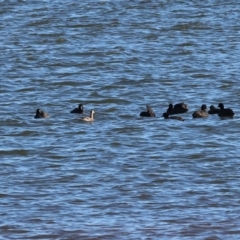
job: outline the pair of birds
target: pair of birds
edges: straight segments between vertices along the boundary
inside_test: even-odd
[[[40,109],[37,109],[34,118],[48,118],[49,116],[49,114]],[[95,110],[91,110],[90,112],[90,116],[88,117],[83,117],[78,120],[88,122],[92,122],[94,121],[94,117],[93,116],[95,112],[93,111]],[[83,105],[81,104],[79,104],[78,108],[74,108],[70,113],[76,113],[83,114],[84,112]]]
[[[233,110],[229,108],[224,108],[224,107],[223,103],[219,103],[218,108],[219,106],[219,109],[215,108],[212,104],[210,107],[210,109],[208,112],[206,111],[207,107],[205,104],[202,105],[200,110],[196,111],[192,114],[193,118],[203,118],[208,116],[208,114],[217,114],[222,118],[228,117],[229,118],[233,118],[234,114]],[[176,116],[168,116],[171,115],[178,114],[187,112],[188,111],[188,107],[187,104],[182,103],[178,103],[173,106],[173,104],[169,104],[169,106],[167,110],[162,116],[163,117],[166,119],[173,119],[181,121],[185,121],[184,120],[182,117]],[[141,111],[140,116],[149,117],[155,117],[155,114],[149,105],[147,105],[147,112],[142,112]]]
[[[180,113],[184,113],[188,111],[188,107],[187,104],[181,103],[180,103],[173,105],[174,104],[169,104],[169,106],[167,110],[162,116],[163,117],[166,119],[173,119],[181,121],[185,121],[184,120],[182,117],[176,116],[171,116],[170,118],[170,115],[178,114]],[[147,117],[155,117],[155,114],[152,109],[151,106],[147,105],[147,110],[146,112],[142,112],[141,111],[140,116]]]
[[[90,116],[88,117],[83,117],[78,120],[80,120],[88,122],[93,122],[94,120],[94,116],[93,118],[95,111],[93,110],[90,111]],[[81,104],[79,104],[78,108],[74,108],[70,113],[76,113],[83,114],[84,112],[83,105]]]

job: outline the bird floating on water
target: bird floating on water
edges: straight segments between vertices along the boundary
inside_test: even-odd
[[[204,104],[202,105],[200,110],[196,111],[192,114],[193,118],[203,118],[208,117],[208,114],[206,110],[207,108],[206,104]]]
[[[34,117],[35,118],[48,118],[49,116],[49,114],[41,110],[42,109],[38,109],[37,108],[36,113]]]
[[[171,119],[175,120],[184,121],[184,119],[182,117],[178,116],[171,116],[171,118],[167,112],[166,112],[164,113],[163,113],[162,117],[164,117],[164,119]]]
[[[83,105],[81,104],[79,104],[78,108],[74,108],[70,113],[78,113],[82,114],[84,112]]]
[[[213,106],[212,104],[210,107],[210,111],[209,109],[208,114],[218,114],[220,110],[219,108],[215,108],[214,104]]]
[[[93,111],[95,110],[91,110],[90,112],[90,116],[88,117],[83,117],[78,120],[88,122],[93,122],[94,121],[94,117],[93,116],[95,112]]]
[[[147,117],[155,117],[155,114],[152,109],[151,106],[147,105],[146,108],[147,106],[147,111],[146,112],[142,112],[141,111],[140,116]]]
[[[178,103],[174,105],[173,104],[169,104],[169,106],[167,110],[167,113],[170,115],[179,114],[184,113],[188,111],[188,105],[182,102],[183,103]]]
[[[233,118],[234,114],[235,114],[232,109],[228,108],[224,108],[224,104],[223,103],[219,103],[218,107],[220,108],[219,113],[218,111],[218,116],[222,118],[226,117],[231,118]]]

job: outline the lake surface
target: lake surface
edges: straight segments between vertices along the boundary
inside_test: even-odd
[[[0,88],[1,103],[0,112],[0,158],[1,162],[0,173],[0,239],[148,239],[200,239],[211,240],[240,239],[240,153],[239,146],[240,120],[239,116],[240,88],[239,77],[240,57],[240,9],[237,1],[196,1],[146,1],[36,1],[1,0],[0,5],[0,69],[1,73]],[[204,119],[192,119],[192,113],[204,104],[217,106],[221,102],[235,111],[234,119],[221,120],[216,114]],[[165,120],[161,117],[170,103],[186,102],[190,111],[181,115],[186,121]],[[86,116],[94,108],[95,120],[93,124],[77,121],[82,115],[70,113],[79,103],[83,103]],[[139,118],[140,112],[145,111],[147,104],[151,105],[157,118]],[[49,119],[33,119],[37,107],[49,113]]]

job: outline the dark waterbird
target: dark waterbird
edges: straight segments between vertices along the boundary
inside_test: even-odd
[[[207,110],[206,112],[207,106],[204,104],[202,105],[200,110],[196,111],[192,114],[193,118],[203,118],[208,117],[208,115]]]
[[[167,113],[170,115],[179,114],[184,113],[188,111],[188,107],[187,104],[183,103],[178,103],[173,106],[173,104],[169,104],[169,106],[167,110]]]
[[[74,108],[70,113],[78,113],[82,114],[84,112],[83,105],[81,104],[79,104],[78,108]]]
[[[224,104],[223,103],[219,103],[218,107],[220,108],[219,113],[218,111],[218,116],[222,118],[226,117],[231,118],[233,118],[234,114],[235,114],[232,109],[228,108],[224,108]]]
[[[184,119],[182,117],[178,116],[173,116],[169,117],[169,115],[166,111],[166,113],[163,113],[162,117],[164,117],[164,119],[171,119],[175,120],[184,121]]]
[[[216,106],[211,105],[210,107],[210,111],[209,109],[208,114],[218,114],[220,110],[220,109],[214,107]]]
[[[147,111],[146,112],[142,112],[141,111],[140,116],[147,117],[155,117],[155,114],[152,109],[151,106],[147,105],[146,108],[147,106]]]
[[[49,116],[49,114],[41,110],[42,109],[38,109],[37,108],[36,113],[34,117],[35,118],[48,118]]]

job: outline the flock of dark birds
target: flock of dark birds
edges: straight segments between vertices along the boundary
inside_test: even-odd
[[[209,114],[217,114],[221,118],[233,118],[234,114],[233,110],[229,108],[224,108],[224,107],[223,103],[219,103],[218,108],[216,108],[212,105],[210,106],[210,110],[207,111],[207,106],[204,104],[202,105],[200,110],[194,111],[192,115],[193,118],[204,118],[208,117]],[[178,116],[169,116],[172,115],[186,113],[189,109],[187,104],[183,103],[178,103],[174,105],[173,104],[169,104],[169,106],[167,110],[162,116],[166,119],[172,119],[181,121],[185,121],[182,117]],[[140,116],[147,117],[155,117],[155,114],[152,109],[151,106],[147,105],[147,110],[146,112],[142,112],[141,111]]]
[[[209,114],[217,114],[221,118],[233,118],[234,114],[233,110],[229,108],[224,108],[224,107],[223,103],[219,103],[218,108],[216,108],[212,105],[211,104],[210,109],[211,110],[207,111],[207,106],[204,104],[202,105],[200,110],[194,111],[192,115],[193,118],[203,118],[208,117]],[[169,104],[169,106],[167,110],[162,116],[166,119],[172,119],[181,121],[185,121],[182,117],[178,116],[169,116],[178,114],[185,113],[189,110],[188,105],[184,103],[178,103],[174,105],[173,104]],[[146,112],[142,112],[141,111],[140,116],[145,117],[156,117],[155,113],[154,112],[151,107],[151,106],[147,105],[147,110]],[[49,114],[45,112],[40,109],[37,109],[34,118],[48,118]],[[90,110],[90,116],[88,117],[83,117],[78,120],[88,122],[93,122],[94,120],[94,110]],[[74,108],[70,113],[75,113],[82,114],[84,113],[84,109],[82,104],[79,104],[78,108]]]

